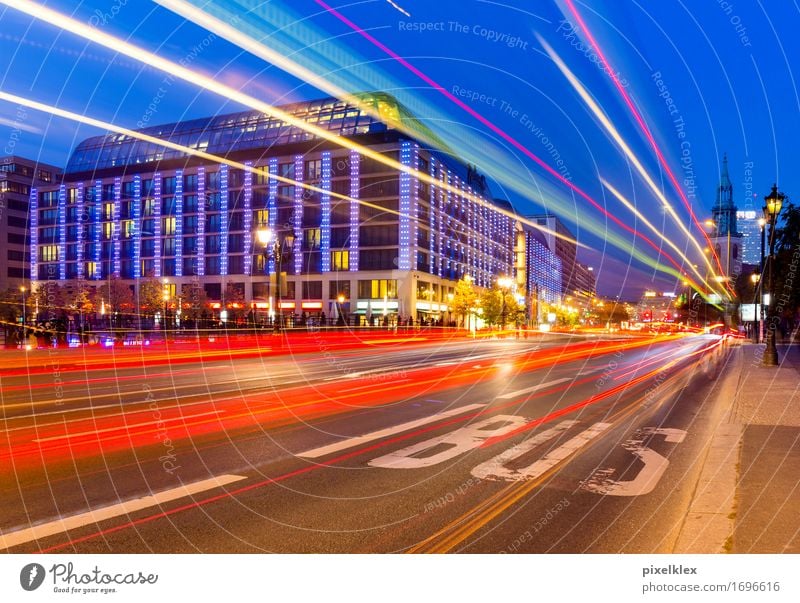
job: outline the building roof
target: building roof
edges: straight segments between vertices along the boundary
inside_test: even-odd
[[[277,146],[319,140],[315,135],[261,112],[251,110],[143,128],[139,132],[185,146],[225,157],[234,151],[263,150]],[[383,132],[389,128],[400,129],[407,134],[449,153],[446,148],[432,132],[392,96],[384,93],[365,93],[358,96],[360,102],[358,106],[332,97],[280,106],[282,110],[310,123],[344,137]],[[132,167],[164,161],[185,159],[191,156],[186,153],[122,134],[111,133],[86,139],[79,144],[70,157],[65,172],[71,174],[121,167]]]

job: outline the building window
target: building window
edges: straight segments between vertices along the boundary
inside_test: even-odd
[[[149,199],[145,199],[142,203],[142,216],[153,216],[155,213],[155,200],[151,198]]]
[[[269,226],[269,211],[266,209],[262,209],[255,212],[254,224],[256,228],[265,228]]]
[[[337,299],[339,295],[343,295],[346,299],[350,299],[350,281],[329,281],[329,299]]]
[[[397,299],[397,281],[393,279],[375,279],[371,280],[358,280],[358,297],[362,299],[380,299],[385,297],[391,299]]]
[[[175,235],[176,217],[168,217],[162,219],[162,235]]]
[[[39,261],[45,262],[49,262],[58,261],[58,245],[44,245],[39,247]]]
[[[220,256],[215,256],[213,257],[205,257],[205,275],[220,275]]]
[[[338,251],[331,251],[331,271],[345,271],[349,270],[349,250],[340,250]]]
[[[320,245],[321,237],[321,233],[320,229],[309,229],[304,231],[303,250],[311,250],[318,249]]]
[[[244,274],[244,256],[240,255],[235,255],[228,258],[228,274]]]
[[[302,287],[303,299],[322,299],[322,281],[302,281]]]
[[[322,162],[320,158],[315,160],[310,160],[305,162],[305,166],[304,175],[306,181],[320,180],[322,177]]]

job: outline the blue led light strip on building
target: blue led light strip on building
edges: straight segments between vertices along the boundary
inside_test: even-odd
[[[278,171],[278,163],[277,158],[269,158],[268,168],[270,176],[268,188],[269,228],[275,237],[277,223],[277,198],[278,182],[275,177]],[[269,257],[267,270],[269,274],[274,274],[276,268],[274,256],[270,255]]]
[[[198,167],[197,179],[198,183],[197,188],[197,213],[198,211],[196,234],[196,247],[197,251],[196,258],[196,268],[195,272],[197,276],[204,276],[205,272],[205,230],[206,208],[207,201],[205,194],[205,190],[206,176],[204,167]]]
[[[133,236],[133,275],[135,279],[141,278],[141,241],[142,237],[141,210],[141,205],[142,201],[141,196],[142,191],[141,184],[141,176],[137,174],[134,178],[134,191],[133,214],[134,229]]]
[[[350,164],[350,197],[354,200],[350,201],[349,245],[349,269],[352,273],[359,270],[359,249],[360,205],[357,200],[360,198],[360,155],[352,149],[349,156]]]
[[[401,215],[399,217],[399,247],[398,268],[401,270],[411,270],[411,260],[410,256],[411,250],[411,230],[410,226],[411,204],[411,177],[406,171],[400,172],[400,199],[399,210]],[[406,141],[401,144],[400,159],[402,165],[410,167],[412,162],[411,143]]]
[[[295,239],[293,248],[294,262],[294,274],[300,274],[302,269],[303,259],[302,247],[303,243],[303,230],[302,226],[303,214],[303,197],[304,189],[298,186],[294,186],[294,193],[293,223]],[[294,159],[294,179],[299,182],[303,181],[303,155],[296,155]]]
[[[175,175],[176,179],[174,202],[175,210],[174,246],[175,264],[175,276],[179,277],[183,276],[183,170],[177,170]]]
[[[120,222],[121,214],[121,178],[117,176],[114,180],[114,200],[112,218],[113,222],[112,227],[112,242],[113,264],[113,276],[119,279],[121,272],[121,226]]]
[[[162,181],[160,173],[155,173],[153,177],[154,188],[153,192],[154,204],[154,276],[158,278],[162,276],[161,266],[162,248]]]
[[[103,211],[102,194],[102,180],[95,180],[94,211],[93,217],[94,221],[93,243],[94,245],[94,259],[95,268],[92,278],[99,279],[103,278],[101,253],[102,247],[101,239],[102,231],[102,215]]]
[[[31,188],[29,199],[30,223],[30,279],[33,283],[38,280],[38,220],[39,216],[38,211],[38,192],[37,188]]]
[[[437,188],[434,186],[430,186],[429,204],[429,243],[428,247],[429,255],[429,272],[433,275],[437,274],[436,267],[436,200]],[[435,159],[430,156],[429,169],[429,174],[432,180],[435,178]]]
[[[321,187],[325,192],[321,196],[321,220],[320,227],[321,231],[320,240],[321,264],[321,271],[325,273],[330,271],[330,244],[331,222],[331,197],[330,193],[331,183],[331,154],[328,150],[322,153],[321,164]]]
[[[220,166],[220,234],[218,235],[220,238],[220,275],[227,276],[228,272],[228,244],[229,222],[230,218],[229,213],[228,184],[229,166],[224,164]]]
[[[252,271],[253,240],[252,223],[252,191],[253,172],[249,170],[245,170],[244,175],[244,189],[243,194],[244,212],[243,216],[244,244],[243,271],[245,275],[251,275]],[[253,161],[248,161],[244,164],[249,167],[253,166]]]
[[[86,237],[87,221],[84,212],[84,187],[83,183],[78,183],[76,195],[76,207],[78,222],[77,231],[78,229],[76,258],[77,262],[76,269],[77,278],[81,280],[85,279],[84,248]]]
[[[61,184],[59,188],[58,197],[58,212],[59,236],[58,251],[59,273],[59,280],[66,280],[66,188],[65,184]]]

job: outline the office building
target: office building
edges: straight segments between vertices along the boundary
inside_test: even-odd
[[[314,315],[338,313],[440,319],[458,279],[469,274],[478,287],[489,287],[499,275],[514,273],[517,221],[500,211],[478,171],[441,152],[432,150],[349,103],[331,98],[283,106],[283,110],[434,178],[438,187],[259,112],[249,111],[146,128],[143,133],[240,162],[253,170],[215,163],[118,133],[90,138],[77,145],[59,185],[35,187],[31,195],[33,276],[40,281],[84,280],[96,285],[117,278],[135,288],[147,277],[166,281],[171,299],[180,299],[187,288],[200,284],[218,307],[226,305],[225,295],[235,289],[247,307],[271,315],[279,304],[281,313]],[[292,242],[281,258],[286,280],[277,303],[268,275],[276,272],[275,260],[260,243],[256,232],[267,228]],[[422,132],[425,128],[388,94],[362,96],[378,112]],[[312,191],[278,180],[281,176],[349,197],[346,201],[327,192]]]

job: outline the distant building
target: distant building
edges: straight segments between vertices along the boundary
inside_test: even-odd
[[[757,211],[751,208],[744,208],[746,209],[737,211],[737,221],[739,229],[742,235],[742,248],[741,255],[743,263],[751,265],[760,265],[761,257],[761,226],[758,221],[763,218],[761,211]]]
[[[645,291],[642,297],[634,308],[633,319],[636,322],[648,323],[655,322],[670,322],[674,321],[676,311],[674,306],[675,302],[675,294],[671,292],[667,292]]]
[[[29,289],[30,271],[29,230],[29,201],[32,187],[51,184],[61,176],[59,168],[16,156],[10,156],[0,159],[0,292],[10,288],[17,289],[24,286]]]
[[[734,280],[742,272],[742,247],[743,235],[738,231],[737,210],[733,200],[733,188],[729,176],[727,155],[724,155],[722,168],[715,205],[712,213],[714,225],[714,230],[710,239],[722,267],[723,275]]]

